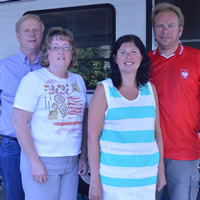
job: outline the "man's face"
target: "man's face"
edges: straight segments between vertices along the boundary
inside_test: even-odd
[[[165,50],[173,49],[173,47],[178,45],[179,41],[180,36],[181,37],[183,29],[183,26],[180,26],[178,18],[176,14],[177,13],[175,13],[171,11],[167,11],[163,12],[160,12],[156,15],[155,20],[155,25],[154,30],[155,38],[157,42],[159,48]]]
[[[19,32],[20,33],[16,33],[17,38],[20,44],[20,48],[25,54],[34,51],[39,51],[41,42],[42,40],[43,35],[42,28],[40,22],[36,19],[30,18],[32,19],[27,19],[21,23],[23,24],[20,25]]]

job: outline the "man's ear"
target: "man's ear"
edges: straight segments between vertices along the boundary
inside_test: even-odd
[[[20,37],[19,33],[16,33],[16,37],[19,42],[20,42]]]
[[[179,28],[179,39],[182,35],[184,27],[181,25]]]

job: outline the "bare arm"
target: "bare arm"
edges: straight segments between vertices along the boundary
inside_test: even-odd
[[[88,120],[88,108],[85,108],[84,114],[83,125],[82,138],[82,142],[81,153],[79,159],[79,167],[78,174],[82,176],[86,174],[88,169],[87,160],[87,130],[88,122],[87,124]]]
[[[32,112],[30,112],[23,110],[15,108],[14,108],[13,112],[13,116],[12,120],[14,127],[16,131],[17,138],[22,149],[26,155],[29,161],[32,168],[32,172],[33,178],[36,182],[42,183],[46,181],[48,177],[47,178],[47,173],[45,168],[39,158],[34,145],[30,129],[28,126],[28,122],[29,122],[32,116]]]
[[[88,155],[90,168],[91,176],[89,192],[89,199],[92,200],[102,200],[102,191],[99,174],[100,156],[100,151],[99,140],[104,123],[105,113],[105,112],[107,108],[107,104],[103,85],[101,83],[96,89],[92,99],[90,103],[88,121]]]
[[[165,174],[164,165],[164,158],[163,146],[162,133],[160,125],[159,107],[158,101],[158,97],[156,89],[154,85],[152,83],[152,87],[156,103],[156,112],[155,129],[155,138],[159,149],[160,159],[158,169],[158,176],[156,188],[159,192],[166,184]]]

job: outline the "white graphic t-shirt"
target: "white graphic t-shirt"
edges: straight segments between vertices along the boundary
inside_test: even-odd
[[[86,95],[86,89],[84,81],[80,75],[68,72],[68,78],[60,78],[49,72],[45,67],[39,70],[31,72],[25,76],[22,80],[15,98],[14,107],[31,112],[33,112],[32,118],[30,122],[30,127],[34,143],[39,156],[55,157],[60,156],[71,156],[80,154],[82,134],[82,125],[84,110],[87,106]]]

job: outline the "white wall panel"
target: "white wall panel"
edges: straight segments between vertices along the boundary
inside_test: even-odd
[[[98,4],[105,3],[111,3],[115,7],[116,11],[116,36],[117,38],[122,35],[127,34],[131,34],[129,33],[135,34],[141,38],[144,43],[146,43],[146,0],[106,0],[108,1],[102,0],[29,0],[20,2],[0,4],[0,28],[1,26],[0,35],[0,59],[8,56],[18,52],[19,46],[15,33],[15,23],[25,12],[33,10],[38,10],[55,8],[70,7],[86,5]]]

